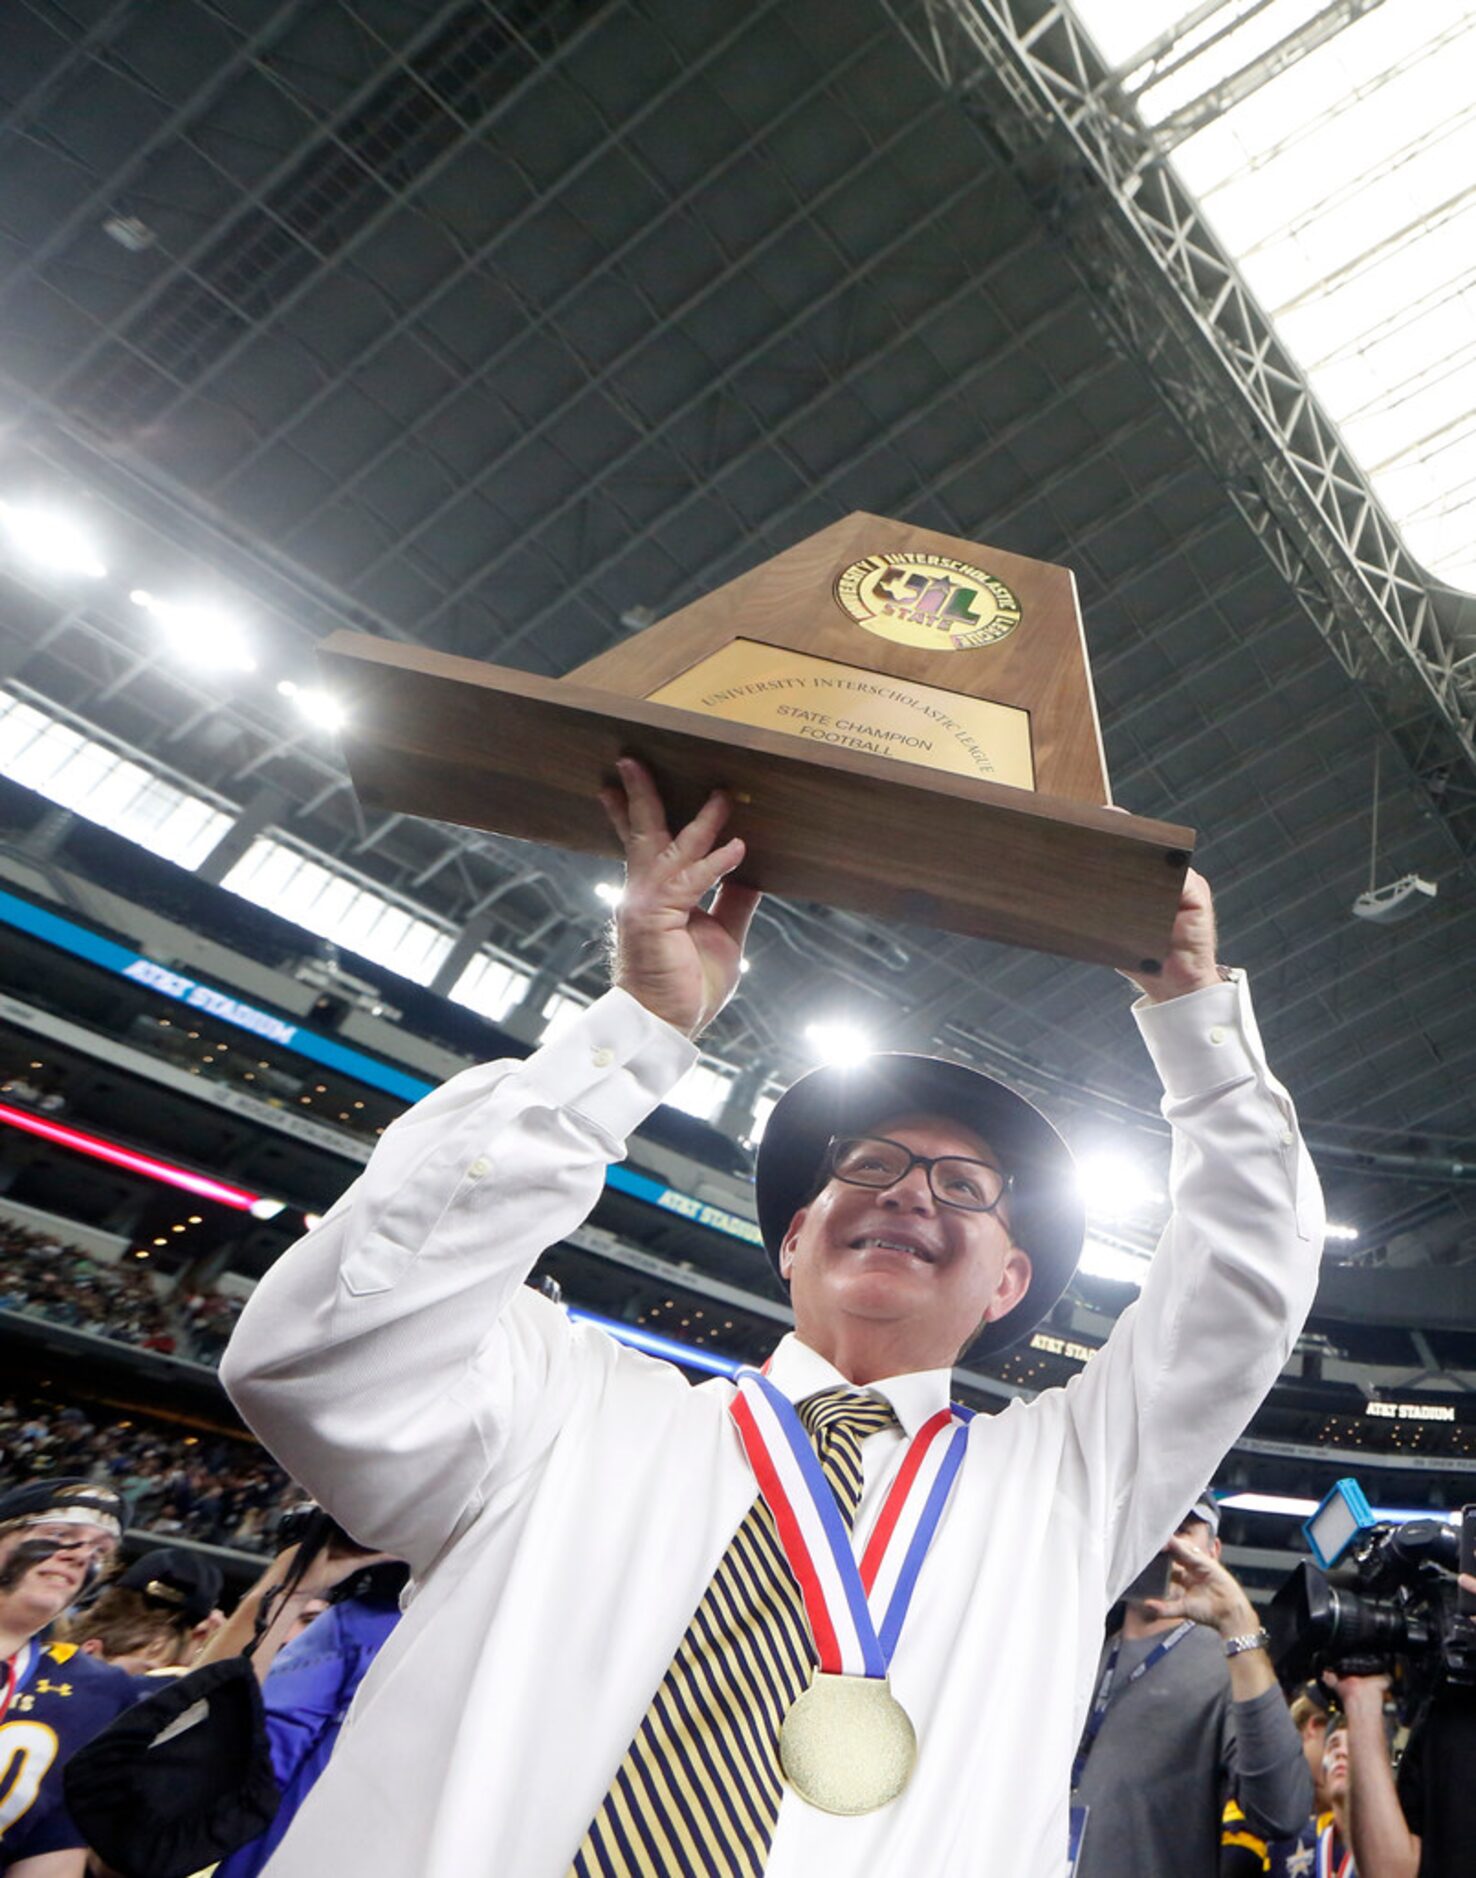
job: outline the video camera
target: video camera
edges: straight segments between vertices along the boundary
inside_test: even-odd
[[[1457,1526],[1435,1515],[1398,1522],[1376,1519],[1355,1479],[1338,1481],[1302,1529],[1317,1562],[1302,1562],[1276,1592],[1266,1616],[1272,1660],[1283,1681],[1303,1681],[1330,1667],[1343,1674],[1377,1674],[1404,1663],[1414,1681],[1428,1687],[1440,1681],[1476,1688],[1476,1598],[1459,1588],[1455,1574],[1476,1570],[1476,1504],[1465,1506]]]

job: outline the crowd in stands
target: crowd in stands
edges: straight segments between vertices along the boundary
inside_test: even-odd
[[[138,1418],[92,1420],[93,1410],[0,1396],[0,1490],[49,1476],[82,1476],[106,1482],[128,1500],[132,1525],[163,1537],[183,1537],[252,1552],[270,1551],[277,1521],[284,1508],[303,1497],[281,1470],[247,1439],[200,1436]]]
[[[16,1310],[73,1328],[84,1329],[122,1343],[215,1366],[241,1308],[240,1301],[213,1293],[161,1294],[145,1265],[131,1261],[103,1262],[45,1232],[0,1219],[0,1310]]]
[[[187,1347],[196,1360],[213,1367],[217,1366],[244,1304],[240,1299],[213,1292],[188,1292],[180,1300],[177,1313],[185,1328]]]

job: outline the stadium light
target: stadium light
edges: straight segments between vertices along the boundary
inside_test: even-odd
[[[1346,1224],[1328,1221],[1325,1227],[1325,1235],[1327,1239],[1342,1242],[1354,1242],[1360,1237],[1359,1231],[1356,1227]]]
[[[0,1104],[0,1123],[39,1137],[53,1144],[175,1188],[195,1194],[232,1209],[254,1213],[263,1197],[208,1176],[161,1160],[27,1111]],[[284,1203],[267,1201],[279,1212]]]
[[[848,1024],[836,1022],[817,1022],[806,1026],[804,1034],[815,1053],[828,1064],[843,1067],[856,1066],[870,1056],[873,1047],[869,1039],[858,1029]]]
[[[277,686],[278,693],[291,700],[301,715],[314,726],[332,732],[340,731],[347,722],[347,715],[342,705],[329,693],[319,688],[298,686],[293,680],[281,680]]]
[[[164,599],[141,589],[132,590],[129,598],[156,621],[172,647],[184,661],[211,670],[254,671],[256,663],[238,623],[227,614],[205,603]]]
[[[107,570],[84,531],[67,517],[38,506],[0,502],[0,518],[13,550],[18,556],[51,573],[94,579],[104,576]]]
[[[1288,1517],[1309,1518],[1322,1502],[1310,1498],[1255,1491],[1240,1491],[1217,1497],[1220,1509]],[[1378,1520],[1399,1524],[1418,1519],[1437,1519],[1451,1524],[1459,1518],[1459,1512],[1426,1507],[1375,1506],[1370,1509]]]
[[[623,898],[623,886],[617,883],[601,881],[595,884],[593,891],[596,897],[612,909],[619,906]]]

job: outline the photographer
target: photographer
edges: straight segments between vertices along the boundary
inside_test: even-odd
[[[1416,1716],[1396,1780],[1388,1756],[1383,1715],[1390,1679],[1386,1674],[1340,1675],[1329,1669],[1326,1679],[1336,1692],[1347,1719],[1349,1836],[1359,1878],[1468,1878],[1476,1835],[1476,1691],[1442,1680]],[[1476,1593],[1476,1578],[1463,1574],[1459,1582],[1464,1591]]]

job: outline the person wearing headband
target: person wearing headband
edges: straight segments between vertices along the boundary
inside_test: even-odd
[[[626,759],[603,799],[627,854],[610,992],[529,1058],[465,1071],[390,1125],[362,1177],[256,1287],[223,1360],[226,1389],[271,1451],[359,1539],[408,1559],[414,1576],[405,1616],[364,1683],[333,1760],[272,1862],[269,1878],[307,1878],[347,1858],[359,1878],[452,1878],[487,1867],[529,1878],[688,1874],[1061,1878],[1068,1845],[1068,1780],[1107,1608],[1167,1536],[1281,1372],[1315,1291],[1323,1222],[1320,1193],[1286,1093],[1268,1071],[1242,975],[1219,967],[1208,887],[1190,875],[1161,973],[1141,983],[1136,1019],[1162,1077],[1174,1139],[1173,1214],[1138,1300],[1072,1383],[986,1417],[950,1405],[951,1368],[966,1348],[993,1354],[1029,1333],[1063,1293],[1083,1242],[1083,1207],[1066,1144],[1020,1094],[958,1063],[891,1053],[801,1078],[768,1117],[754,1194],[764,1249],[796,1320],[763,1369],[689,1388],[679,1371],[577,1323],[523,1283],[538,1257],[584,1220],[628,1137],[698,1059],[693,1042],[735,989],[756,895],[732,879],[744,856],[719,795],[673,835],[650,774]]]
[[[74,1644],[47,1641],[48,1630],[114,1561],[126,1522],[127,1505],[113,1489],[78,1477],[33,1481],[0,1494],[0,1874],[23,1878],[81,1878],[86,1862],[85,1842],[66,1812],[61,1775],[68,1757],[145,1692],[131,1675],[83,1655]]]

